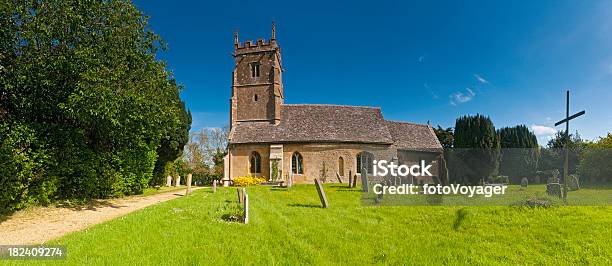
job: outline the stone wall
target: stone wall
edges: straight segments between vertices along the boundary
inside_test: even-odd
[[[306,143],[302,144],[283,144],[283,161],[281,166],[279,167],[282,172],[282,178],[286,179],[291,170],[291,158],[296,151],[302,155],[304,174],[293,176],[294,183],[312,183],[315,178],[324,179],[328,182],[336,182],[336,172],[338,172],[339,158],[342,157],[344,162],[344,172],[339,174],[347,181],[349,172],[355,174],[357,170],[356,161],[357,154],[363,151],[368,151],[374,155],[374,160],[384,159],[389,161],[397,154],[393,145],[367,144],[326,143]],[[253,151],[257,151],[261,155],[262,161],[262,176],[267,179],[270,173],[269,164],[269,144],[234,144],[230,147],[231,173],[231,177],[243,176],[249,174],[249,157]],[[323,176],[322,170],[324,163],[327,170],[326,176]]]

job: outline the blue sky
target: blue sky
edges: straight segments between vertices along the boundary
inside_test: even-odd
[[[314,103],[380,106],[386,119],[453,126],[456,118],[462,115],[480,113],[490,116],[497,127],[525,124],[534,130],[542,144],[553,132],[554,122],[564,117],[566,88],[572,92],[572,113],[585,109],[587,114],[570,125],[586,138],[594,140],[612,130],[612,1],[324,1],[171,1],[151,1],[137,0],[136,5],[150,17],[150,27],[166,41],[169,49],[159,55],[185,89],[182,94],[194,116],[193,130],[208,127],[219,127],[228,124],[228,111],[233,63],[233,31],[238,29],[241,41],[270,37],[270,21],[275,20],[278,40],[283,51],[285,103]]]

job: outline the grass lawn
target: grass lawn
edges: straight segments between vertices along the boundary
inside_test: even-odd
[[[188,196],[162,203],[64,237],[48,244],[66,245],[69,257],[62,261],[29,261],[30,263],[95,265],[186,264],[385,264],[585,264],[612,264],[612,207],[553,207],[549,208],[472,206],[468,207],[429,206],[413,207],[366,207],[361,204],[359,192],[333,183],[325,186],[330,205],[328,209],[321,209],[314,185],[298,185],[290,190],[260,186],[248,188],[250,201],[250,221],[248,225],[225,221],[221,218],[237,212],[236,188],[221,188],[214,194],[208,189],[198,190]],[[10,261],[18,265],[24,261]]]

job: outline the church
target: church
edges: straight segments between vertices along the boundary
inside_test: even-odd
[[[372,174],[373,160],[387,160],[402,164],[416,164],[423,160],[432,164],[434,179],[438,172],[439,162],[442,155],[442,147],[430,125],[386,120],[379,107],[313,104],[285,104],[283,82],[282,78],[283,70],[280,47],[276,39],[274,24],[272,24],[271,38],[267,41],[260,39],[255,42],[247,41],[240,43],[237,33],[234,33],[234,65],[230,103],[230,130],[228,138],[228,153],[225,158],[224,182],[240,176],[258,176],[272,181],[291,180],[295,183],[312,183],[315,178],[328,182],[337,182],[337,175],[343,180],[348,180],[349,176],[359,175],[364,171]],[[418,183],[433,183],[432,177],[419,177]]]

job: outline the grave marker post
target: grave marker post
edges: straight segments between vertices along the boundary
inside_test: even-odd
[[[243,199],[242,194],[242,190],[239,188],[237,188],[237,191],[238,201],[241,205],[243,203],[242,200]]]
[[[248,224],[249,218],[249,200],[248,195],[245,189],[244,192],[244,223],[247,224]]]
[[[369,192],[369,186],[368,182],[367,169],[364,167],[363,169],[362,167],[361,174],[362,192]]]
[[[322,185],[318,179],[316,178],[314,179],[316,188],[321,202],[323,206],[323,208],[327,208],[328,206],[328,202]]]
[[[190,172],[187,176],[186,183],[187,187],[186,191],[186,195],[191,193],[191,187],[192,179],[192,175]]]

